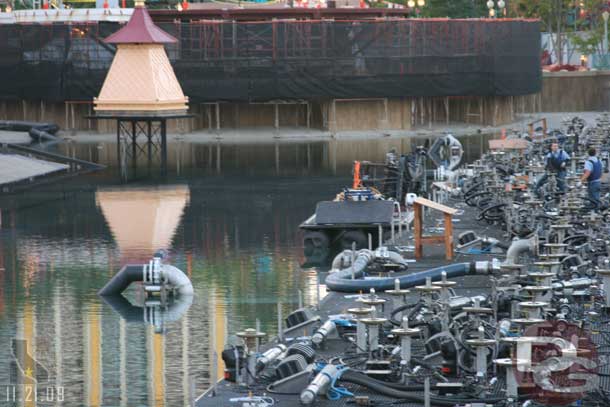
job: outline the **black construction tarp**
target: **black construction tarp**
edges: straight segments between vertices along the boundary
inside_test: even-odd
[[[179,43],[165,47],[185,93],[193,102],[226,101],[262,101],[276,99],[310,99],[378,97],[519,95],[537,93],[541,88],[540,49],[540,27],[536,20],[472,20],[401,19],[395,20],[329,21],[306,20],[239,23],[215,21],[159,24],[162,28],[179,39]],[[98,94],[113,57],[114,49],[102,40],[121,26],[117,23],[68,24],[58,23],[50,25],[0,25],[0,99],[90,100]]]

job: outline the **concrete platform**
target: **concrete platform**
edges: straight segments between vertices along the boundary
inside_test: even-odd
[[[52,173],[69,169],[68,165],[36,159],[14,154],[0,154],[0,185],[9,184]]]

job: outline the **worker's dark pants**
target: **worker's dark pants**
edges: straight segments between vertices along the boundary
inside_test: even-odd
[[[560,171],[556,174],[557,186],[560,192],[565,192],[566,186],[565,181],[566,175],[566,171]],[[535,193],[538,194],[540,189],[544,184],[548,182],[549,177],[548,173],[545,173],[537,182],[534,189]]]
[[[600,202],[600,198],[601,182],[599,181],[595,181],[593,182],[589,182],[588,185],[588,198],[592,200],[599,204]]]

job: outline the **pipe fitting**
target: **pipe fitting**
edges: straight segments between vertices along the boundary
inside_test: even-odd
[[[300,396],[300,400],[303,405],[311,405],[315,400],[317,396],[326,392],[333,378],[337,375],[339,370],[337,366],[332,364],[327,364],[315,377],[306,389],[301,392]]]

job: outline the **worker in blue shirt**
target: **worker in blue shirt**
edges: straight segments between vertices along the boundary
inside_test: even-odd
[[[587,182],[588,196],[591,200],[599,204],[600,200],[601,178],[603,169],[601,160],[596,157],[596,148],[591,148],[587,151],[589,156],[585,162],[584,172],[581,178],[581,182]]]
[[[551,146],[551,151],[545,156],[545,164],[547,171],[539,180],[536,184],[535,189],[536,194],[539,194],[539,190],[548,180],[548,172],[552,172],[556,175],[557,185],[561,192],[565,192],[566,185],[565,183],[567,162],[570,160],[570,156],[562,149],[560,149],[558,143],[553,143]]]

